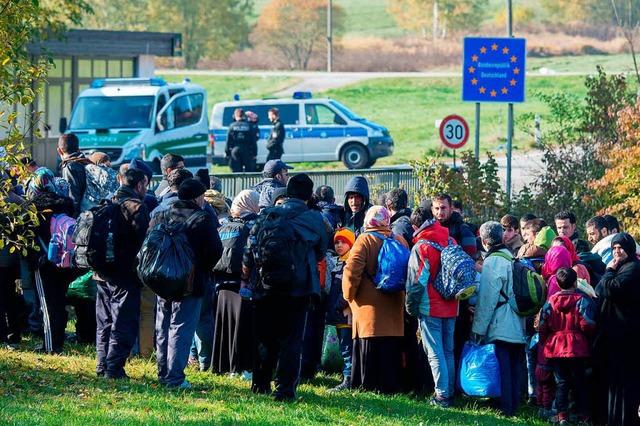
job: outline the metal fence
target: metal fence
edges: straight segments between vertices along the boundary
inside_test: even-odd
[[[368,179],[372,202],[376,202],[376,197],[394,188],[402,187],[408,192],[411,201],[413,195],[419,191],[419,180],[414,176],[412,167],[407,167],[380,168],[357,170],[338,170],[304,171],[314,182],[316,188],[321,185],[331,186],[334,190],[336,202],[340,204],[344,198],[344,188],[347,182],[355,176],[363,176]],[[221,180],[223,193],[228,197],[232,198],[244,189],[247,189],[263,180],[263,173],[226,173],[214,175]],[[158,184],[162,176],[154,176],[154,182]],[[297,171],[292,171],[292,176]]]

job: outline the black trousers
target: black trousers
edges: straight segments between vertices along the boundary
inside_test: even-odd
[[[399,392],[402,387],[402,360],[403,336],[396,337],[383,337],[355,338],[353,344],[352,380],[351,385],[353,389],[361,388],[368,391],[377,391],[389,394]]]
[[[68,316],[66,309],[66,295],[68,288],[73,276],[70,270],[59,268],[50,262],[45,262],[39,269],[41,281],[41,288],[36,279],[36,285],[40,302],[45,330],[45,338],[44,347],[47,352],[58,352],[62,349],[65,338],[65,332]]]
[[[255,327],[257,344],[252,382],[252,392],[257,393],[269,393],[271,389],[271,381],[274,368],[276,372],[275,377],[275,388],[274,395],[285,398],[295,398],[299,375],[303,333],[309,302],[309,298],[299,298],[266,296],[255,302]]]
[[[0,343],[19,343],[21,339],[21,326],[20,321],[21,309],[24,305],[24,301],[21,302],[19,296],[16,292],[16,279],[20,277],[20,270],[19,263],[16,261],[15,265],[3,267],[0,268]]]
[[[231,152],[231,156],[229,164],[232,172],[254,172],[256,165],[255,161],[252,156],[247,147],[234,147]]]

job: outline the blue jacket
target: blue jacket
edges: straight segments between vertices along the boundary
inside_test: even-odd
[[[173,204],[180,200],[179,199],[177,192],[169,191],[164,194],[158,198],[159,202],[158,206],[150,213],[151,218],[155,217],[155,215],[170,209]],[[214,226],[217,228],[221,227],[217,216],[215,212],[209,203],[205,202],[202,209],[206,212],[212,215],[214,219]]]

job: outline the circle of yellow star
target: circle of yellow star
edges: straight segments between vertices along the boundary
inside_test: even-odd
[[[479,93],[484,94],[486,91],[487,90],[483,87],[480,87],[479,89]]]
[[[491,97],[495,97],[497,96],[497,92],[494,90],[493,89],[490,93]]]

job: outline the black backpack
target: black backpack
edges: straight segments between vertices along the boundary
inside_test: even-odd
[[[81,213],[77,220],[76,226],[71,240],[76,246],[74,254],[75,265],[80,268],[89,269],[101,273],[108,274],[114,270],[117,260],[115,249],[115,242],[117,222],[117,215],[121,214],[121,204],[127,199],[122,199],[114,202],[105,199],[98,205]]]
[[[296,256],[298,245],[298,240],[294,230],[289,221],[294,216],[289,216],[282,207],[274,207],[264,210],[263,215],[251,230],[253,253],[258,270],[259,282],[266,293],[289,294],[295,284],[303,278],[299,276],[307,274],[305,268],[296,268]]]
[[[218,230],[223,248],[222,256],[218,262],[213,268],[214,272],[224,273],[236,276],[240,276],[242,272],[242,264],[243,256],[249,236],[250,228],[244,220],[234,218],[221,226]]]
[[[166,223],[160,223],[151,230],[145,239],[138,255],[137,273],[144,285],[160,297],[169,301],[178,301],[193,293],[193,285],[195,269],[195,256],[187,238],[186,230],[198,215],[196,211],[189,216],[185,222],[170,221]],[[170,210],[164,213],[170,216]]]

